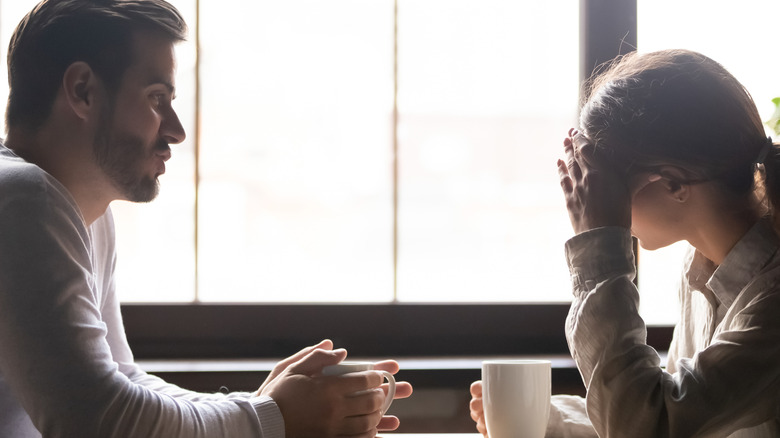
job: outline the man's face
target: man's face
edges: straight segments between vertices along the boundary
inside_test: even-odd
[[[155,198],[159,189],[158,177],[165,172],[165,163],[171,156],[170,144],[177,144],[184,140],[185,132],[171,104],[174,97],[175,56],[172,42],[158,36],[146,34],[136,34],[134,41],[134,62],[123,75],[119,88],[107,105],[99,125],[94,146],[94,153],[98,164],[117,192],[117,198],[135,202],[148,202]]]

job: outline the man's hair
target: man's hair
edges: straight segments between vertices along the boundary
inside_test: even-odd
[[[176,8],[163,0],[43,0],[22,19],[11,38],[8,53],[9,98],[6,114],[6,123],[8,127],[16,126],[27,129],[37,129],[48,117],[65,72],[70,65],[79,61],[87,63],[104,83],[111,94],[118,89],[123,74],[135,61],[133,53],[133,35],[138,31],[155,33],[174,42],[184,41],[187,30],[184,20]]]

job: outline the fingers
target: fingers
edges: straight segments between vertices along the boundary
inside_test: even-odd
[[[396,390],[395,394],[394,399],[400,399],[407,398],[412,395],[413,391],[413,386],[409,383],[400,381],[396,383]],[[386,392],[388,384],[383,384],[382,387]]]
[[[574,145],[571,137],[564,139],[564,147],[566,166],[570,177],[578,181],[581,177],[581,170],[580,165],[576,157]]]
[[[397,417],[393,416],[383,416],[378,425],[377,428],[380,431],[392,431],[397,429],[400,425],[400,421]]]
[[[308,355],[313,351],[317,349],[328,350],[332,350],[333,346],[332,341],[326,339],[319,342],[318,344],[304,348],[298,352],[291,356],[277,363],[277,364],[274,368],[274,372],[282,371],[294,363],[299,361]]]
[[[482,398],[474,398],[469,402],[470,415],[472,419],[477,423],[484,415],[483,405]]]
[[[484,414],[482,396],[482,381],[476,381],[471,384],[470,390],[472,397],[469,405],[470,415],[472,419],[476,423],[476,427],[479,433],[486,435],[487,432],[484,420]]]
[[[574,149],[572,139],[572,133],[577,131],[572,128],[569,131],[569,136],[563,140],[565,157],[566,161],[559,159],[557,162],[557,168],[561,186],[565,193],[572,192],[574,184],[572,180],[573,176],[569,173],[576,165],[576,161],[574,157]]]
[[[480,381],[476,381],[471,384],[470,388],[470,392],[473,398],[474,397],[481,397],[482,395],[482,382]]]
[[[321,378],[331,380],[340,390],[340,391],[346,394],[356,393],[369,390],[371,389],[380,388],[384,381],[384,375],[380,372],[372,370],[368,371],[363,371],[334,376],[324,376]]]
[[[363,415],[359,415],[345,418],[341,423],[339,429],[339,436],[360,437],[364,436],[373,437],[376,435],[377,430],[377,426],[381,421],[381,413],[378,411]]]
[[[371,437],[375,436],[378,430],[393,430],[398,427],[399,422],[397,418],[393,419],[389,418],[385,420],[380,409],[384,399],[384,392],[378,389],[374,390],[352,395],[345,400],[344,407],[352,414],[343,419],[339,427],[341,436],[363,436],[367,434]]]
[[[301,374],[310,376],[316,374],[321,373],[323,367],[336,364],[344,360],[347,354],[346,350],[342,349],[331,350],[315,349],[307,354],[301,359],[289,366],[290,373]]]
[[[483,417],[477,424],[477,431],[484,436],[487,437],[488,432]]]
[[[394,399],[402,399],[411,396],[413,389],[412,385],[407,382],[398,381],[396,384],[396,391]],[[374,370],[383,370],[395,375],[400,369],[399,364],[394,360],[386,360],[375,363]],[[383,384],[382,387],[386,392],[387,389],[387,384]]]
[[[385,398],[385,393],[379,388],[373,389],[347,395],[344,399],[343,409],[351,416],[357,416],[366,415],[377,412],[380,412]],[[377,422],[380,420],[377,417]]]
[[[395,374],[399,371],[400,367],[396,360],[386,360],[384,361],[375,362],[374,369],[378,370],[382,370],[392,373],[390,374]]]
[[[282,360],[276,364],[256,393],[257,395],[261,394],[266,387],[289,367],[293,364],[301,360],[315,350],[319,349],[324,350],[332,350],[333,344],[331,340],[326,339],[319,342],[318,344],[304,348],[290,357]]]
[[[561,186],[565,193],[570,193],[573,189],[573,182],[568,174],[568,170],[564,161],[559,159],[557,162],[557,169]]]

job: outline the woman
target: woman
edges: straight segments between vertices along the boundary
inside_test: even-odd
[[[766,135],[753,100],[741,84],[718,63],[700,54],[682,49],[624,56],[593,81],[580,115],[582,133],[572,130],[564,141],[565,160],[558,161],[558,171],[575,236],[566,243],[566,254],[572,276],[574,298],[566,323],[567,341],[587,388],[586,399],[554,395],[547,436],[668,437],[780,437],[780,240],[777,234],[780,204],[780,151]],[[680,286],[681,315],[671,346],[666,370],[661,368],[658,354],[645,343],[646,328],[638,313],[639,294],[632,281],[635,275],[631,238],[632,233],[644,249],[657,249],[685,239],[692,247],[684,263]],[[480,381],[472,385],[471,413],[481,433],[485,434]]]

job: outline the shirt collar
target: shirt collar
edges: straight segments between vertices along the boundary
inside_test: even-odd
[[[729,307],[744,288],[769,262],[778,250],[778,237],[774,231],[770,220],[762,219],[757,222],[737,243],[714,272],[706,284],[723,306]]]
[[[700,252],[691,246],[686,258],[685,275],[688,283],[692,290],[697,290],[703,292],[708,292],[707,283],[715,271],[717,267],[712,261],[708,259]]]

